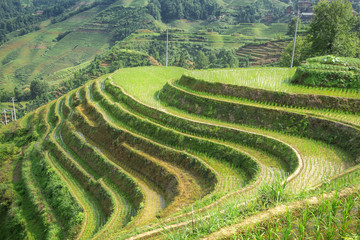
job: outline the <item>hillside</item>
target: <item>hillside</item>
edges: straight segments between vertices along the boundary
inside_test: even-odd
[[[0,235],[2,239],[23,239],[29,237],[40,239],[204,239],[251,238],[261,234],[264,239],[276,232],[277,238],[286,237],[293,238],[301,236],[313,239],[319,234],[332,234],[333,239],[358,234],[360,141],[359,94],[357,90],[326,89],[293,85],[288,81],[295,71],[287,68],[254,68],[192,71],[174,67],[151,67],[124,68],[102,76],[30,113],[20,120],[0,129],[1,180],[0,209],[1,220]],[[108,67],[103,59],[98,66]]]
[[[170,63],[176,66],[181,52],[189,53],[188,62],[194,62],[193,53],[201,49],[207,54],[216,53],[223,49],[235,50],[247,44],[256,43],[263,43],[284,37],[287,30],[287,24],[272,23],[286,16],[285,8],[287,5],[279,1],[258,0],[254,16],[250,19],[240,19],[241,12],[252,5],[247,1],[226,1],[216,2],[212,0],[207,0],[203,6],[196,1],[192,3],[185,1],[180,1],[171,6],[167,1],[143,1],[139,0],[127,1],[123,0],[119,1],[104,0],[98,1],[61,1],[61,11],[54,15],[46,15],[45,10],[49,7],[57,8],[49,2],[37,1],[21,1],[13,0],[14,5],[6,5],[3,14],[4,25],[0,21],[0,27],[6,28],[8,21],[17,21],[18,14],[24,11],[37,18],[23,24],[23,30],[16,28],[4,31],[8,40],[0,49],[0,87],[5,101],[14,91],[15,85],[21,92],[29,88],[31,81],[37,79],[44,80],[54,87],[63,81],[72,78],[74,73],[86,67],[95,56],[100,54],[116,43],[124,48],[141,51],[151,56],[161,63],[165,64],[163,50],[165,45],[164,33],[167,23],[171,29],[170,49],[174,52],[170,53]],[[180,12],[175,12],[172,16],[166,13],[174,9],[184,9]],[[270,13],[279,17],[272,19],[266,18]],[[7,8],[11,10],[8,15],[4,15]],[[16,12],[16,7],[23,10]],[[260,23],[248,24],[249,21]],[[32,15],[36,11],[44,11]],[[240,58],[240,62],[248,61]]]

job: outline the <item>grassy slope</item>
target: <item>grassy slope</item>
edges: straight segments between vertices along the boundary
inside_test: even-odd
[[[13,89],[15,85],[23,85],[38,76],[48,79],[51,73],[64,69],[78,65],[93,58],[94,55],[101,53],[104,49],[108,47],[108,36],[102,33],[96,32],[76,31],[81,27],[93,19],[97,12],[102,11],[101,7],[96,7],[68,19],[62,22],[54,24],[46,22],[41,30],[19,37],[13,39],[0,48],[0,86],[9,89]],[[58,35],[70,31],[72,32],[58,42],[54,41]],[[15,78],[14,73],[24,74],[24,77]],[[56,81],[56,77],[51,79]],[[6,60],[4,65],[4,59]]]
[[[177,78],[184,70],[179,68],[149,67],[142,67],[144,68],[129,69],[125,69],[114,74],[112,77],[115,83],[121,86],[130,94],[144,103],[159,109],[167,111],[173,114],[200,121],[234,127],[238,128],[238,126],[218,122],[192,115],[187,114],[165,106],[157,99],[157,92],[168,80]],[[305,139],[301,140],[299,138],[286,136],[282,134],[244,127],[240,129],[261,133],[266,132],[266,134],[282,140],[286,141],[300,149],[305,161],[309,165],[307,170],[311,171],[313,163],[316,163],[323,168],[324,166],[323,172],[319,175],[314,175],[312,179],[305,176],[301,185],[305,185],[315,179],[318,181],[323,176],[327,174],[333,174],[338,171],[333,172],[331,169],[344,169],[345,165],[343,163],[344,160],[342,151],[333,150],[325,145],[318,148],[319,152],[314,152],[308,147],[314,144],[320,144]],[[257,68],[252,69],[240,70],[243,76],[245,70],[249,75],[245,74],[245,76],[249,77],[249,85],[251,85],[252,70],[258,72],[253,78],[253,80],[268,78],[272,79],[274,81],[278,81],[287,77],[293,71],[288,72],[283,69],[261,69],[266,71],[259,72]],[[327,152],[327,159],[323,157],[323,152]],[[221,82],[228,82],[220,78],[216,79]],[[212,71],[199,71],[205,74]],[[187,73],[191,74],[195,71],[186,71]]]
[[[41,30],[19,37],[14,38],[0,48],[0,87],[4,87],[7,90],[11,90],[16,86],[25,86],[32,80],[36,78],[42,78],[48,81],[60,81],[70,77],[74,71],[86,66],[88,61],[92,59],[95,55],[103,52],[109,45],[110,34],[106,32],[106,26],[98,25],[92,21],[97,12],[101,11],[103,7],[97,7],[76,15],[60,23],[52,24],[48,21],[41,23]],[[178,27],[185,30],[185,33],[179,35],[181,39],[186,39],[191,44],[206,44],[207,47],[214,48],[238,48],[247,43],[257,40],[264,41],[264,39],[270,40],[280,34],[282,35],[286,32],[287,24],[271,24],[269,27],[261,23],[252,24],[226,25],[221,34],[215,32],[204,35],[198,31],[206,31],[210,28],[222,29],[225,24],[219,21],[212,22],[200,21],[177,20],[170,23],[171,27]],[[148,0],[127,0],[114,3],[114,5],[121,5],[129,7],[141,7],[146,6]],[[231,11],[238,6],[250,5],[249,1],[241,0],[243,1],[221,1],[220,4]],[[155,36],[146,37],[137,34],[125,40],[125,44],[135,41],[140,42],[146,40],[153,41]],[[68,31],[72,32],[58,42],[54,41],[56,37],[60,34]],[[204,37],[204,41],[199,43],[199,37]],[[31,1],[24,1],[23,4],[31,4]],[[160,23],[155,23],[161,25],[164,29],[164,25]]]
[[[172,114],[198,121],[207,122],[223,126],[232,127],[268,135],[287,142],[298,149],[304,160],[304,167],[303,172],[299,175],[298,180],[289,185],[290,188],[299,189],[322,181],[343,171],[347,166],[347,154],[340,150],[319,142],[287,136],[282,134],[251,128],[223,123],[213,120],[199,117],[181,112],[165,106],[161,105],[156,98],[156,90],[169,79],[173,79],[180,75],[184,70],[176,68],[159,68],[151,67],[149,68],[125,69],[114,74],[112,77],[115,83],[125,88],[128,93],[143,102],[150,105],[164,110]],[[317,145],[317,150],[313,148],[314,144]],[[267,70],[262,76],[267,76]],[[285,72],[284,75],[289,74]],[[279,69],[283,72],[283,69]]]
[[[280,133],[220,122],[214,119],[208,119],[193,115],[171,108],[161,105],[157,98],[157,91],[161,89],[165,83],[171,80],[177,79],[185,72],[191,74],[195,73],[179,68],[171,67],[167,68],[163,67],[141,67],[137,68],[122,69],[111,76],[115,84],[122,86],[129,94],[142,102],[159,109],[165,110],[169,114],[195,121],[211,124],[220,127],[229,127],[243,131],[253,132],[273,137],[289,144],[297,149],[302,157],[304,166],[303,169],[297,177],[297,181],[294,181],[289,184],[289,189],[301,189],[308,186],[319,183],[340,173],[350,166],[347,163],[347,154],[339,149],[320,142],[301,138],[293,136],[288,136]],[[259,71],[257,67],[253,69],[247,69],[248,72],[241,72],[241,75],[247,76],[248,81],[255,80],[259,80],[267,78],[277,82],[291,74],[283,69],[271,69],[273,72],[266,68]],[[232,192],[240,182],[230,180],[222,177],[222,181],[227,181],[225,189],[222,185],[224,192]],[[215,194],[208,197],[192,206],[196,208],[202,207],[218,199]],[[218,204],[219,208],[214,211],[215,216],[225,216],[229,205],[227,204]],[[271,167],[277,167],[270,163],[268,168],[265,173],[262,180],[269,181],[274,178]],[[181,214],[174,220],[168,219],[167,225],[175,224],[180,221],[186,223],[189,219],[187,215],[181,216]],[[89,101],[95,103],[98,109],[103,109],[92,98],[90,88],[86,87],[87,96]],[[241,203],[238,197],[232,196],[229,200],[234,207]],[[146,228],[139,228],[134,232],[128,231],[129,236],[141,232],[146,231]],[[236,223],[238,218],[237,215],[231,215],[228,223]],[[227,82],[234,79],[222,78],[218,76],[212,80]],[[206,161],[212,166],[216,167],[215,160],[209,161],[205,156]],[[197,213],[197,217],[205,217],[209,212]],[[107,113],[105,120],[111,122],[109,118],[111,114]],[[184,211],[192,212],[192,208],[188,207]],[[212,71],[201,71],[200,73],[205,74]],[[225,221],[218,226],[226,226]],[[226,172],[219,172],[220,175],[226,175]],[[93,217],[89,215],[89,220],[93,221]],[[239,177],[233,173],[231,177]],[[150,117],[147,121],[151,122],[153,121]],[[258,70],[257,74],[250,73]],[[155,226],[162,231],[159,225]],[[137,130],[132,130],[129,128],[130,131],[137,132]],[[150,207],[145,202],[145,207]],[[116,125],[118,120],[114,119]],[[234,72],[241,71],[235,69]],[[223,71],[232,71],[230,70],[220,70]],[[233,167],[228,166],[230,170]],[[108,93],[106,96],[111,97]],[[212,231],[216,231],[215,227]]]

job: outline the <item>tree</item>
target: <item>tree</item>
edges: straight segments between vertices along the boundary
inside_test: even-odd
[[[161,5],[158,0],[151,0],[148,5],[147,8],[150,14],[151,15],[157,20],[161,21]]]
[[[312,53],[315,55],[319,55],[334,54],[340,56],[354,57],[359,51],[359,40],[355,28],[358,18],[354,15],[351,3],[343,0],[321,0],[314,8],[315,15],[310,25],[310,30],[309,30]]]
[[[200,50],[197,55],[195,63],[195,68],[198,69],[204,69],[208,67],[209,63],[209,61],[207,56],[205,56],[204,52]]]
[[[220,62],[222,63],[223,67],[228,68],[232,68],[239,67],[239,61],[238,59],[233,52],[233,51],[222,49],[219,54]]]
[[[287,35],[294,36],[296,25],[297,17],[293,17],[295,18],[292,18],[288,25],[288,30]],[[298,30],[302,29],[301,28],[301,19],[299,19],[298,26]]]
[[[187,68],[188,64],[187,63],[186,56],[184,52],[182,52],[179,59],[177,66],[185,68]]]
[[[296,40],[296,45],[294,57],[294,66],[299,66],[302,61],[306,60],[310,55],[310,51],[311,44],[309,44],[309,40],[307,39],[303,39],[302,37],[298,37]],[[293,45],[293,41],[291,41],[283,51],[282,53],[279,61],[281,66],[286,67],[290,67],[292,53]]]
[[[33,80],[30,85],[31,98],[34,99],[38,97],[41,97],[47,95],[48,89],[49,91],[49,86],[47,82],[46,81],[35,79],[37,80]]]

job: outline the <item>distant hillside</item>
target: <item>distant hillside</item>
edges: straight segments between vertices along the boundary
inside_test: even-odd
[[[279,58],[280,60],[281,53],[285,48],[288,43],[287,41],[275,41],[273,42],[269,42],[262,44],[250,44],[240,48],[236,51],[237,55],[242,58],[248,58],[251,66],[260,65],[265,65],[278,62]]]

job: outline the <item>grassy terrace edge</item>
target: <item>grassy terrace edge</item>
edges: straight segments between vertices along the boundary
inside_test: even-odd
[[[123,88],[113,83],[109,79],[105,81],[105,90],[114,96],[118,101],[123,102],[133,110],[138,112],[160,124],[171,127],[180,131],[205,137],[219,139],[231,142],[238,143],[260,149],[282,159],[286,163],[288,164],[288,169],[285,170],[290,173],[294,173],[298,167],[301,160],[301,158],[295,150],[286,144],[273,138],[261,135],[229,128],[216,126],[209,124],[205,124],[170,114],[144,104],[127,94]]]
[[[353,113],[360,113],[360,98],[349,98],[310,94],[300,94],[275,91],[236,85],[228,84],[217,82],[210,82],[192,77],[184,74],[177,83],[178,84],[186,87],[195,91],[210,93],[216,95],[224,95],[239,98],[268,103],[275,103],[283,106],[300,107],[312,109],[329,109]]]
[[[240,104],[235,102],[216,99],[216,97],[199,95],[190,92],[174,84],[172,80],[163,87],[159,94],[160,99],[167,104],[189,112],[213,118],[227,122],[241,124],[263,128],[271,130],[278,131],[292,135],[310,138],[323,141],[327,143],[336,145],[350,153],[355,163],[360,163],[360,134],[358,129],[338,122],[328,120],[280,110],[263,108]]]

